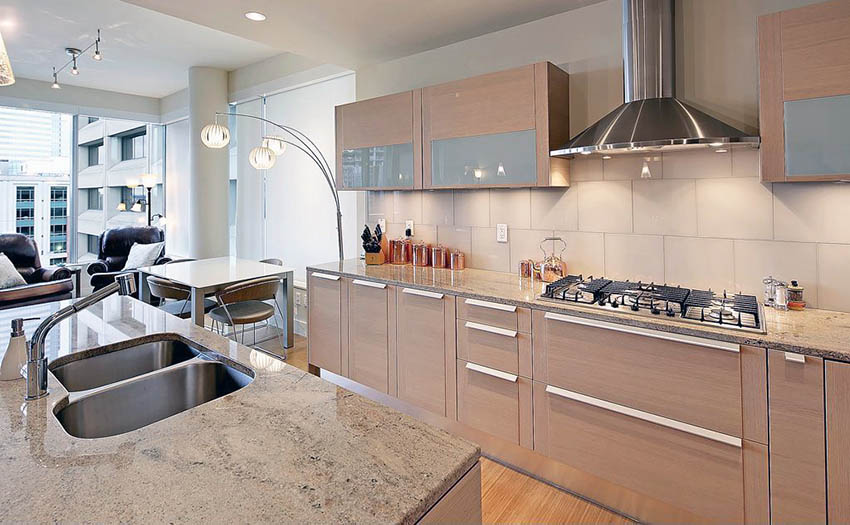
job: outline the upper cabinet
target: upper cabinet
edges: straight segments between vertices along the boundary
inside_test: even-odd
[[[337,188],[342,189],[364,190],[369,189],[422,189],[421,138],[421,89],[399,93],[335,107],[336,127],[336,166]]]
[[[567,161],[549,157],[550,145],[566,142],[569,138],[569,85],[568,74],[550,63],[544,62],[424,88],[422,94],[423,162],[423,187],[428,188],[500,187],[527,186],[566,186],[569,182]]]
[[[336,107],[336,168],[338,189],[364,190],[461,188],[470,187],[569,186],[568,160],[549,157],[550,145],[561,144],[569,140],[569,78],[567,73],[547,61],[517,68],[344,105]]]
[[[761,170],[763,181],[822,181],[850,179],[850,41],[850,1],[837,0],[761,16],[759,20],[760,98]]]

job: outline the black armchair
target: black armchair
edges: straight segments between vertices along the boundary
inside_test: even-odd
[[[0,253],[4,253],[10,260],[21,275],[28,284],[0,290],[0,309],[43,303],[71,298],[73,287],[70,271],[66,268],[60,267],[42,267],[36,242],[24,235],[16,233],[12,234],[0,234]]]
[[[91,284],[94,291],[101,289],[114,281],[116,275],[122,272],[126,263],[129,252],[134,243],[145,244],[164,242],[164,233],[160,228],[149,226],[129,226],[107,230],[100,235],[98,243],[99,251],[97,260],[89,264],[87,272],[91,277]],[[165,249],[156,261],[155,265],[163,264],[171,260],[163,256]]]

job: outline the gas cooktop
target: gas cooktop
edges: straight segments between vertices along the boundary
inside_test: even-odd
[[[547,285],[540,298],[547,301],[584,304],[607,309],[664,317],[685,322],[714,325],[732,329],[764,333],[763,318],[763,309],[757,298],[751,295],[720,293],[709,290],[697,290],[681,287],[629,281],[616,281],[607,279],[570,275]]]

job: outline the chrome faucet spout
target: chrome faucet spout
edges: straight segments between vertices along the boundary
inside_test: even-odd
[[[41,398],[48,394],[47,383],[47,359],[44,349],[47,334],[59,322],[117,292],[120,295],[133,295],[136,291],[136,281],[133,273],[124,273],[116,276],[114,282],[84,298],[55,312],[45,319],[36,329],[27,347],[27,362],[25,367],[26,389],[25,399],[29,401]]]

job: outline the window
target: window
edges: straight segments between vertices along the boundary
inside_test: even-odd
[[[58,264],[62,264],[67,263],[67,257],[54,257],[56,258],[51,258],[49,263],[52,267]]]
[[[98,121],[100,119],[97,117],[93,117],[89,116],[88,118],[87,116],[87,124],[90,124]]]
[[[50,253],[61,253],[67,251],[67,232],[68,186],[51,186],[50,193]]]
[[[125,205],[127,211],[131,211],[132,206],[141,200],[141,209],[138,211],[145,211],[145,205],[146,199],[145,188],[142,186],[137,186],[133,188],[123,187],[121,188],[122,194],[121,200]]]
[[[18,186],[16,189],[16,232],[34,239],[35,227],[34,229],[35,219],[35,186]]]
[[[99,255],[99,244],[98,246],[99,237],[94,235],[87,235],[87,252],[95,255]]]
[[[88,146],[87,149],[88,159],[87,166],[96,166],[102,164],[103,150],[103,143],[101,143]]]
[[[135,132],[131,135],[123,136],[121,139],[121,152],[122,150],[121,160],[123,161],[141,158],[145,158],[145,145],[146,133],[144,129],[140,132]]]
[[[87,206],[89,210],[103,210],[103,188],[93,188],[85,190],[87,197]]]

